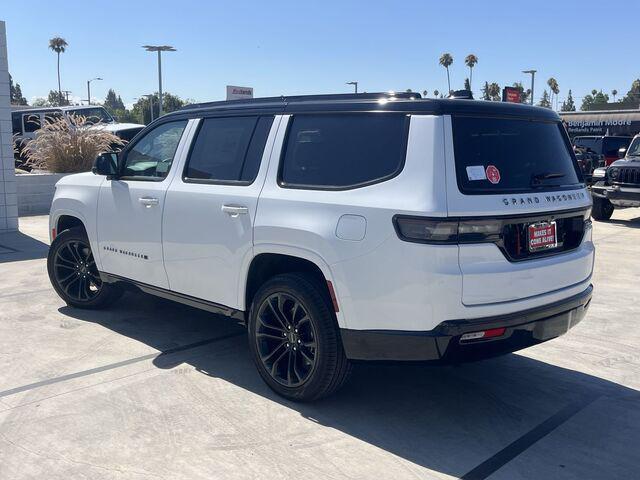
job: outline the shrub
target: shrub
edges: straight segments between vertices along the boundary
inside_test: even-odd
[[[27,163],[33,168],[45,170],[55,173],[73,173],[90,171],[97,155],[101,153],[124,145],[124,142],[112,133],[102,128],[100,124],[93,124],[82,116],[71,116],[70,119],[62,118],[48,120],[42,128],[38,131],[35,139],[30,141],[24,148],[27,158]]]

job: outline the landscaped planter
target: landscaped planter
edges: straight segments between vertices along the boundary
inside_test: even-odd
[[[41,173],[33,173],[29,174],[21,174],[15,176],[17,184],[17,197],[18,213],[20,216],[27,215],[37,215],[48,214],[52,201],[54,193],[54,188],[57,181],[69,174]]]

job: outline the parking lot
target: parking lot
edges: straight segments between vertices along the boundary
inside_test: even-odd
[[[127,294],[114,310],[86,311],[66,307],[51,288],[46,272],[47,217],[22,217],[20,233],[0,237],[0,479],[52,478],[123,479],[162,478],[170,479],[223,478],[368,479],[377,478],[556,479],[631,479],[640,476],[640,214],[639,209],[616,211],[611,222],[593,224],[597,249],[594,298],[588,317],[565,337],[505,357],[454,367],[356,365],[350,383],[335,396],[313,404],[298,404],[282,400],[265,387],[249,358],[244,330],[232,321],[143,294]]]

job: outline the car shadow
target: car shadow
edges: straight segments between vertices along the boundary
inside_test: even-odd
[[[49,249],[49,245],[19,231],[0,234],[0,263],[46,258]]]
[[[347,385],[332,397],[312,403],[294,403],[277,396],[263,383],[250,359],[244,328],[228,319],[141,293],[127,293],[115,308],[104,311],[91,311],[62,307],[59,312],[74,319],[95,323],[121,335],[134,339],[162,352],[152,362],[158,368],[167,370],[186,363],[202,374],[218,378],[298,412],[304,418],[339,431],[421,466],[459,478],[570,404],[596,398],[632,398],[635,410],[640,410],[640,395],[637,391],[600,378],[515,354],[462,366],[385,365],[357,364]],[[637,428],[624,438],[625,449],[616,448],[617,442],[596,447],[598,458],[581,478],[606,478],[608,465],[627,466],[633,450],[640,442],[640,433]],[[594,441],[586,437],[561,446],[562,452],[574,458],[590,459]],[[610,421],[589,434],[610,440],[620,433],[620,422]],[[584,431],[589,429],[591,416],[576,416],[570,421]],[[231,334],[236,333],[222,342],[203,345],[205,340]],[[521,478],[539,478],[533,469]],[[200,346],[183,349],[178,347],[193,343]],[[565,469],[558,477],[570,476],[570,470]]]
[[[613,218],[607,221],[606,223],[614,224],[628,227],[633,228],[640,228],[640,217],[634,217],[636,218],[626,219],[617,219]]]

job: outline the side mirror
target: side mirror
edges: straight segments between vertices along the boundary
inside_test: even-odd
[[[627,155],[626,154],[627,149],[623,147],[618,150],[618,158],[623,158]]]
[[[116,153],[109,152],[99,154],[94,163],[92,170],[93,173],[97,175],[104,175],[110,178],[114,178],[117,174],[118,158]]]

